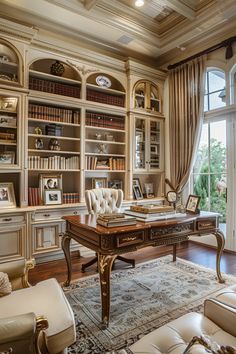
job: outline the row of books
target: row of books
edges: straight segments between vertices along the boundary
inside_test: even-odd
[[[72,193],[63,193],[63,203],[66,204],[79,203],[79,193],[74,192]]]
[[[86,112],[86,125],[91,126],[103,127],[106,128],[124,130],[125,128],[125,121],[124,117],[122,117],[106,114],[102,114],[94,112]]]
[[[90,89],[87,89],[87,100],[93,101],[116,106],[124,107],[125,103],[125,96],[122,95],[122,96],[106,93]]]
[[[36,104],[29,103],[29,116],[30,118],[39,119],[44,119],[44,120],[60,122],[78,124],[80,123],[80,111],[74,111],[70,109],[47,106]]]
[[[86,169],[89,170],[125,170],[125,159],[123,158],[115,158],[111,157],[106,159],[103,158],[102,160],[95,156],[86,156]]]
[[[36,206],[41,204],[40,191],[40,189],[38,188],[33,187],[29,187],[28,190],[28,205],[31,206]]]
[[[35,77],[30,76],[29,83],[29,88],[33,90],[41,91],[60,95],[65,96],[80,98],[80,86],[77,86],[59,82],[52,81],[44,79],[40,79]]]
[[[78,156],[74,156],[70,157],[58,156],[42,157],[35,155],[37,156],[29,156],[28,159],[28,168],[32,170],[42,169],[49,170],[54,170],[79,169],[79,165],[80,165]]]
[[[14,133],[4,132],[0,132],[0,140],[6,140],[6,141],[8,140],[12,142],[16,142],[15,138],[15,134]]]
[[[40,195],[40,188],[34,187],[29,187],[28,190],[28,205],[31,206],[37,206],[42,204],[42,201]],[[63,202],[64,204],[68,204],[79,203],[79,194],[75,192],[73,193],[63,193]]]
[[[97,221],[97,224],[107,227],[115,227],[122,226],[135,225],[136,223],[137,222],[135,217],[124,215],[126,214],[113,213],[111,214],[99,214],[96,221]]]

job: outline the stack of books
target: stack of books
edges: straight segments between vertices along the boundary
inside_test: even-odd
[[[99,214],[97,218],[97,224],[107,227],[115,227],[122,226],[135,225],[136,223],[136,218],[132,216],[128,216],[124,214],[116,213],[112,213],[114,214]]]
[[[129,210],[125,210],[124,214],[132,216],[137,218],[135,219],[142,222],[149,222],[153,221],[164,220],[173,218],[177,218],[182,217],[187,215],[185,214],[176,212],[173,207],[164,205],[147,204],[145,205],[137,205],[131,206]]]

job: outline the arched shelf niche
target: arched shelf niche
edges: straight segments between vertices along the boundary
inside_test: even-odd
[[[59,95],[72,97],[76,98],[80,98],[81,86],[81,78],[78,72],[68,64],[58,60],[54,59],[40,59],[31,63],[29,70],[29,89],[46,92]]]
[[[121,107],[125,107],[125,89],[119,80],[108,74],[103,73],[95,73],[89,76],[87,80],[86,87],[86,96],[87,100]]]
[[[155,112],[161,112],[161,102],[160,91],[157,85],[156,85],[150,81],[144,80],[140,80],[135,84],[133,93],[134,101],[134,107],[135,109],[152,111]]]
[[[5,41],[1,40],[0,43],[0,83],[2,83],[12,85],[22,84],[22,74],[21,76],[22,70],[22,60],[20,55],[15,47],[9,43]]]

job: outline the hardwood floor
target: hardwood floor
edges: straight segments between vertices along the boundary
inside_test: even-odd
[[[193,242],[184,242],[177,247],[177,256],[179,257],[210,268],[215,269],[216,250]],[[67,269],[65,259],[58,260],[36,265],[34,269],[30,271],[29,278],[31,284],[33,285],[39,281],[54,277],[60,282],[65,281]],[[127,257],[135,259],[137,263],[148,261],[164,255],[172,253],[172,247],[168,246],[169,247],[148,247],[126,255]],[[85,273],[81,273],[81,264],[87,262],[90,258],[84,258],[72,257],[72,280],[91,275],[96,273],[96,265],[91,266]],[[221,259],[221,271],[227,273],[231,274],[236,276],[236,254],[225,252],[224,253]],[[115,269],[129,267],[126,263],[117,261],[115,265]]]

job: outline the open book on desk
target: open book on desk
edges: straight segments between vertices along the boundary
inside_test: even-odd
[[[129,210],[125,210],[124,213],[124,214],[128,215],[133,216],[135,217],[137,221],[146,222],[156,221],[160,220],[164,220],[174,218],[178,218],[185,217],[186,215],[186,213],[182,213],[172,212],[161,213],[149,214],[140,213]]]

